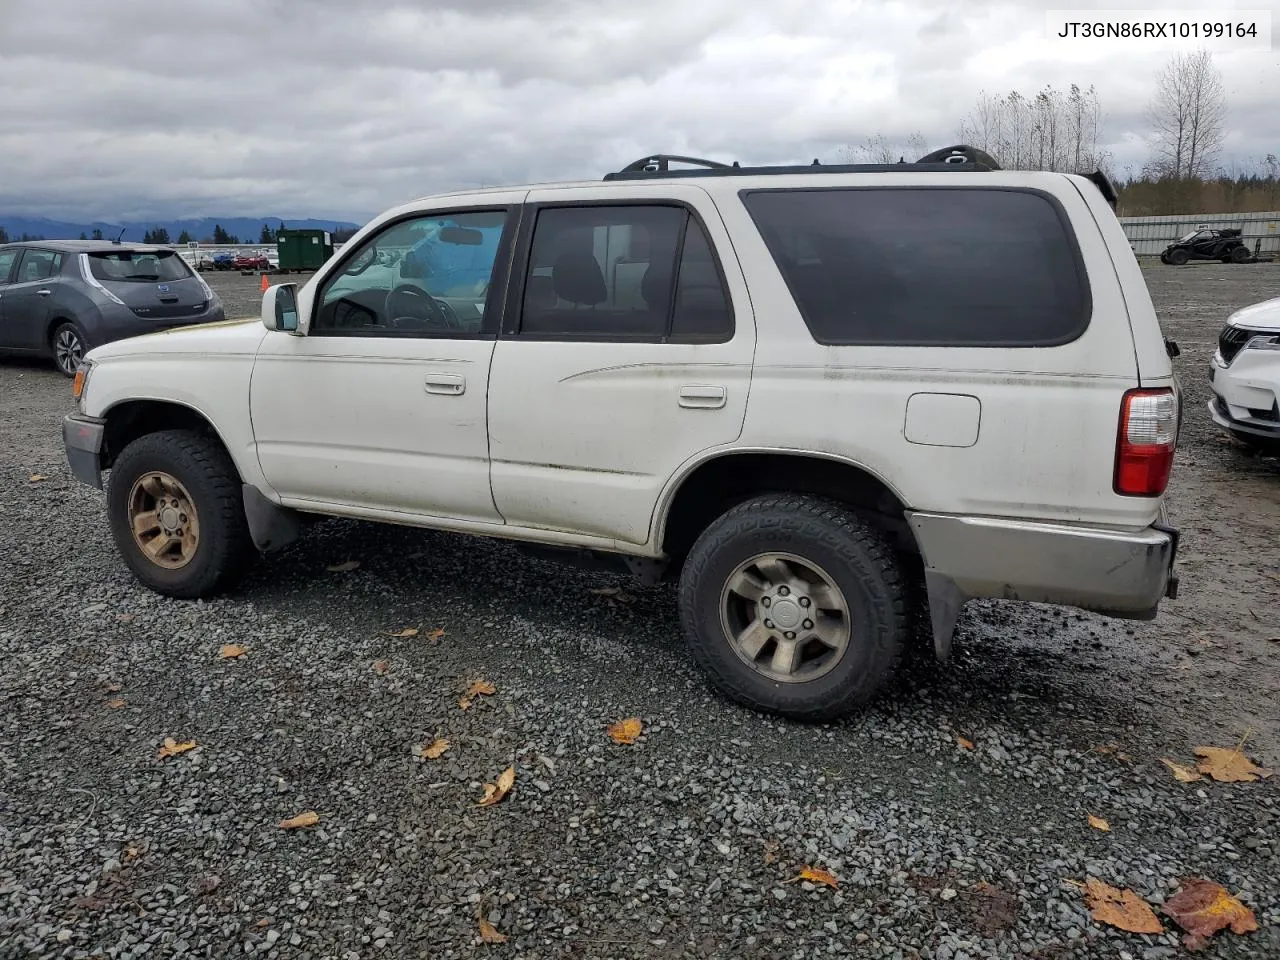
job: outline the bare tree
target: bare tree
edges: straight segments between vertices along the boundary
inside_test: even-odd
[[[901,159],[912,163],[928,152],[928,146],[925,137],[919,132],[914,132],[904,137],[893,138],[878,134],[867,138],[862,145],[847,147],[842,151],[840,158],[843,162],[887,164],[898,163]]]
[[[1201,50],[1194,53],[1179,53],[1171,57],[1157,74],[1157,90],[1148,108],[1149,120],[1154,130],[1153,139],[1154,156],[1149,168],[1158,173],[1178,179],[1206,178],[1210,174],[1225,137],[1226,101],[1222,79],[1209,51]]]
[[[1081,172],[1104,167],[1109,159],[1099,144],[1102,120],[1101,104],[1094,88],[1083,89],[1073,84],[1065,95],[1049,85],[1030,98],[1015,90],[1002,97],[981,93],[975,106],[961,124],[959,134],[961,140],[990,154],[1000,165],[1009,169]]]

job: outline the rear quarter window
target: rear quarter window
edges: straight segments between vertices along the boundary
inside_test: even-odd
[[[925,188],[855,188],[746,191],[742,197],[816,342],[833,345],[1055,346],[1077,339],[1089,325],[1091,302],[1086,272],[1065,211],[1048,194],[1019,189],[933,187]]]

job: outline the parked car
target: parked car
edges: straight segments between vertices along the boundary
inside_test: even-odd
[[[115,244],[109,241],[32,241],[0,245],[0,352],[51,357],[62,374],[73,377],[86,350],[125,338],[182,325],[223,320],[223,307],[215,294],[172,248]]]
[[[1182,265],[1191,260],[1216,260],[1240,263],[1250,260],[1252,255],[1241,239],[1242,229],[1205,229],[1191,232],[1168,245],[1160,256],[1161,262],[1171,265]]]
[[[218,270],[228,270],[233,268],[236,258],[236,254],[229,252],[220,252],[212,256],[211,261],[213,269]]]
[[[678,584],[680,622],[694,659],[722,693],[760,710],[809,719],[837,718],[869,700],[882,686],[917,624],[929,624],[937,657],[947,657],[961,607],[972,598],[1052,602],[1125,618],[1149,618],[1175,589],[1176,535],[1162,506],[1176,445],[1180,393],[1142,273],[1114,213],[1114,187],[1103,177],[1005,171],[961,157],[960,161],[825,167],[671,167],[677,158],[646,158],[598,182],[512,188],[416,200],[373,219],[307,282],[269,287],[260,319],[102,346],[91,353],[63,437],[73,474],[106,492],[106,514],[122,560],[151,589],[178,598],[208,597],[232,585],[253,550],[271,554],[300,535],[307,519],[331,514],[506,538],[535,555],[591,562]],[[383,251],[412,251],[389,264]]]
[[[269,266],[269,262],[268,258],[265,254],[257,253],[243,253],[235,256],[233,263],[234,268],[240,270],[266,270]]]
[[[1275,298],[1240,309],[1229,316],[1219,335],[1218,347],[1210,363],[1209,378],[1213,396],[1209,403],[1210,414],[1217,425],[1245,445],[1270,454],[1280,454],[1280,303],[1280,298]]]

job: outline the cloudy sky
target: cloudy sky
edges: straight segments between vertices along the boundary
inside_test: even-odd
[[[1047,84],[1097,86],[1106,116],[1106,138],[1119,172],[1146,159],[1144,108],[1153,91],[1153,73],[1172,51],[1153,43],[1116,46],[1050,41],[1044,10],[1066,6],[1099,8],[1124,4],[926,0],[887,2],[741,0],[204,0],[0,0],[0,212],[84,220],[217,215],[366,218],[391,205],[432,192],[486,184],[597,177],[651,151],[685,153],[746,162],[833,160],[874,134],[898,138],[919,130],[934,147],[948,145],[980,92],[1034,91]],[[1216,49],[1230,105],[1225,159],[1246,160],[1280,152],[1280,40],[1269,50]],[[1128,9],[1275,9],[1277,0],[1209,4],[1131,0]]]

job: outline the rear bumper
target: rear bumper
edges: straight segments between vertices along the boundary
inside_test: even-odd
[[[933,607],[935,590],[956,609],[967,599],[998,598],[1066,605],[1127,619],[1153,619],[1162,598],[1176,596],[1177,580],[1174,569],[1179,533],[1166,525],[1162,507],[1160,523],[1135,531],[1005,519],[914,513],[908,516],[924,558]]]
[[[82,482],[102,490],[101,467],[101,454],[106,421],[78,415],[69,415],[63,419],[63,438],[69,467],[73,475]]]

